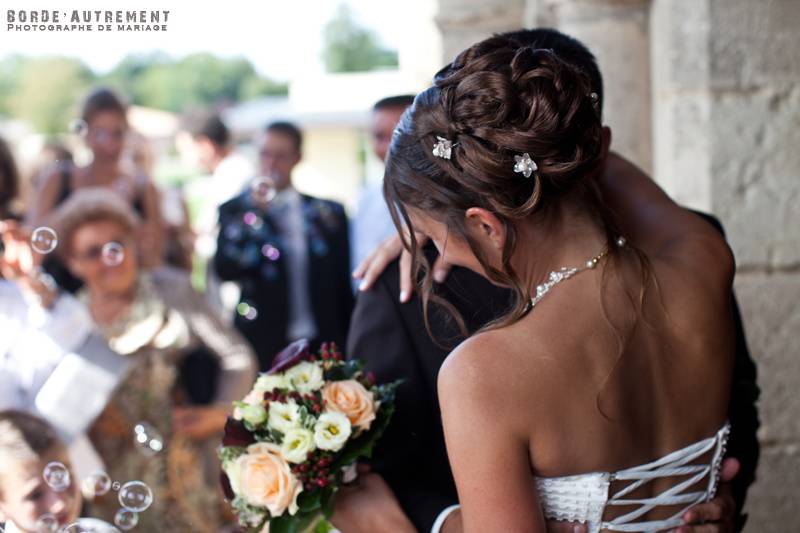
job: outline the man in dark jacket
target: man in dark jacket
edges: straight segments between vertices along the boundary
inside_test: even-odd
[[[241,289],[241,299],[238,305],[234,323],[250,342],[258,354],[262,370],[269,368],[274,355],[292,341],[303,338],[318,342],[336,342],[343,347],[345,343],[353,302],[350,274],[348,224],[343,205],[298,193],[292,185],[291,173],[301,158],[302,136],[298,128],[291,123],[277,122],[267,126],[260,140],[259,151],[261,177],[254,180],[253,187],[220,206],[218,244],[213,266],[220,279],[237,282]]]

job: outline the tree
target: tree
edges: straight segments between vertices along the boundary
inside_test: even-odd
[[[182,112],[193,108],[215,106],[221,103],[229,103],[266,94],[286,94],[287,86],[259,76],[250,62],[243,58],[224,59],[208,53],[196,53],[175,61],[162,55],[130,56],[124,60],[109,74],[108,79],[124,92],[131,94],[133,102],[139,105],[177,112]]]
[[[66,131],[70,120],[77,116],[76,105],[82,95],[86,93],[94,78],[92,71],[80,61],[73,58],[55,57],[25,59],[18,71],[12,92],[8,99],[8,104],[11,114],[27,120],[39,131],[45,134],[52,135]]]
[[[385,49],[380,45],[379,40],[373,32],[357,25],[352,16],[350,9],[345,5],[340,5],[335,16],[326,26],[324,30],[324,38],[325,46],[323,57],[328,72],[349,72],[368,71],[381,68],[398,66],[397,52]]]

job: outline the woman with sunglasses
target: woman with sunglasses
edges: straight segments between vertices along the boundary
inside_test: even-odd
[[[201,295],[193,290],[187,273],[171,268],[149,269],[141,266],[135,234],[139,217],[120,196],[102,187],[77,190],[55,213],[54,226],[59,235],[58,253],[71,272],[84,283],[77,297],[86,304],[94,324],[113,350],[129,359],[128,373],[89,433],[113,480],[143,480],[157,497],[151,508],[140,515],[139,528],[143,531],[219,531],[222,498],[218,495],[217,476],[219,466],[213,453],[232,401],[245,396],[255,378],[255,358],[246,341],[230,327],[223,324]],[[211,383],[212,404],[205,406],[190,405],[178,378],[181,361],[201,348],[212,354],[220,368],[216,383]],[[91,515],[111,520],[120,505],[103,501],[92,504]],[[136,426],[157,428],[155,448],[146,436],[143,449],[136,443]]]
[[[162,256],[162,221],[158,194],[155,186],[141,168],[127,168],[123,163],[123,154],[128,134],[127,111],[126,107],[117,95],[107,88],[96,88],[85,100],[76,131],[81,134],[92,155],[92,161],[85,167],[79,167],[67,161],[58,162],[43,178],[32,203],[27,219],[32,228],[44,224],[48,214],[76,191],[88,187],[105,187],[111,189],[127,200],[143,221],[136,237],[141,246],[143,265],[154,266],[160,264]]]

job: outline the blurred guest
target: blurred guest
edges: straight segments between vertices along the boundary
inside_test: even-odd
[[[58,141],[51,141],[46,143],[34,161],[31,169],[29,173],[29,186],[31,190],[36,191],[42,187],[43,182],[54,169],[60,165],[70,165],[74,162],[74,158],[70,149],[64,144]]]
[[[344,345],[354,298],[350,286],[348,222],[341,204],[298,193],[292,185],[292,171],[301,160],[302,134],[294,124],[277,121],[266,128],[259,142],[260,172],[266,178],[257,186],[220,206],[218,244],[215,259],[216,272],[222,280],[235,280],[241,288],[241,299],[234,322],[257,351],[262,369],[268,368],[273,356],[289,342],[302,338],[318,341],[333,341]]]
[[[18,170],[9,146],[4,139],[0,136],[0,220],[16,218],[16,214],[13,208],[13,203],[17,198],[19,194],[19,177]]]
[[[54,224],[60,236],[59,252],[74,275],[85,283],[78,297],[84,301],[97,328],[108,341],[111,349],[129,358],[128,374],[90,431],[93,442],[114,480],[139,479],[146,482],[158,496],[150,509],[139,516],[142,531],[218,531],[221,498],[217,494],[217,463],[210,460],[232,400],[239,399],[249,390],[255,377],[255,360],[246,342],[233,330],[223,325],[198,293],[192,287],[187,273],[167,268],[148,270],[140,267],[135,234],[139,218],[122,197],[102,187],[77,191],[57,211]],[[221,369],[212,406],[186,407],[176,386],[177,366],[183,356],[201,345],[217,357]],[[162,447],[149,447],[143,455],[134,440],[134,428],[141,421],[157,428],[164,451],[152,457],[147,456]],[[93,514],[108,519],[118,510],[118,504],[108,501],[92,504]]]
[[[193,185],[197,196],[202,197],[194,225],[197,234],[196,251],[205,264],[213,257],[216,249],[217,229],[217,214],[220,205],[241,193],[248,183],[255,175],[256,171],[250,160],[234,148],[229,130],[219,115],[215,114],[206,118],[195,131],[194,138],[198,153],[199,164],[210,174],[197,185]],[[233,282],[221,282],[217,277],[212,267],[206,270],[206,294],[211,304],[226,321],[232,321],[233,311],[240,296],[238,288]]]
[[[194,134],[200,164],[211,176],[211,190],[214,200],[221,203],[230,199],[239,194],[255,173],[255,169],[250,160],[236,150],[233,145],[231,135],[229,130],[219,115],[212,115],[206,119]]]
[[[82,502],[79,480],[72,469],[65,445],[60,441],[55,431],[46,421],[25,412],[4,409],[0,414],[0,523],[5,522],[5,533],[38,533],[44,530],[36,524],[43,515],[51,515],[61,528],[77,522],[85,531],[104,531],[110,528],[109,524],[93,518],[79,518]],[[43,473],[50,462],[62,463],[71,481],[65,490],[58,490],[45,482]]]
[[[395,228],[383,197],[381,181],[368,184],[362,190],[359,196],[356,215],[353,222],[352,262],[356,266],[388,237],[394,235]],[[413,103],[414,95],[399,95],[385,98],[377,102],[373,107],[370,130],[370,135],[373,151],[377,158],[384,162],[395,127],[408,106]]]
[[[73,362],[104,350],[102,344],[96,347],[88,343],[92,330],[91,320],[84,306],[68,293],[59,293],[52,282],[34,266],[33,254],[30,249],[30,234],[13,222],[0,222],[0,231],[5,252],[0,257],[0,337],[0,409],[17,409],[38,413],[57,427],[64,427],[66,421],[55,419],[58,415],[46,408],[53,402],[36,405],[39,394],[55,377],[57,368],[69,358]],[[71,458],[80,474],[88,474],[103,465],[85,435],[86,424],[79,424],[78,419],[88,422],[96,411],[90,409],[80,413],[71,413],[68,433]],[[90,406],[97,402],[101,405],[108,393],[96,386],[91,392],[87,391],[84,397]],[[62,390],[70,385],[62,382],[58,388]]]
[[[58,163],[44,178],[41,186],[36,192],[27,219],[32,226],[43,225],[47,215],[76,191],[88,187],[106,187],[113,190],[127,200],[142,219],[143,223],[138,235],[144,265],[154,266],[160,263],[162,257],[161,220],[160,206],[156,188],[148,176],[141,172],[123,168],[122,157],[128,131],[126,107],[117,95],[107,88],[97,88],[88,97],[83,105],[79,129],[93,155],[91,163],[85,167],[78,167],[69,162]]]

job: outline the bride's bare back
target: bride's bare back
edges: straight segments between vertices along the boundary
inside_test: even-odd
[[[532,476],[551,477],[600,471],[610,472],[646,463],[716,433],[726,420],[734,347],[731,307],[732,255],[720,234],[702,218],[675,205],[654,185],[625,166],[618,179],[625,182],[625,193],[640,202],[620,205],[632,234],[629,240],[646,254],[652,269],[640,309],[637,302],[643,285],[639,260],[630,248],[623,248],[613,262],[602,262],[597,269],[584,271],[552,288],[528,315],[510,326],[475,335],[451,354],[440,373],[440,395],[448,447],[462,503],[473,512],[472,524],[482,524],[478,509],[492,510],[491,523],[498,523],[497,509],[521,509],[511,517],[510,530],[516,525],[537,521],[523,507],[532,508]],[[642,487],[633,496],[649,498],[674,484],[675,479],[662,479]],[[667,517],[675,509],[663,507],[648,514],[647,519]],[[607,519],[631,510],[625,507],[606,512]],[[517,253],[542,253],[520,245]],[[480,498],[481,502],[470,506],[469,498]],[[483,487],[473,493],[461,487]],[[587,259],[597,251],[586,250]]]

